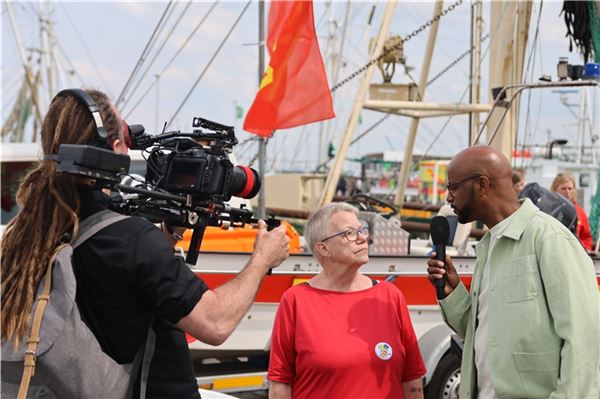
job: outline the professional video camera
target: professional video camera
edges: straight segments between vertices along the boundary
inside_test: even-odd
[[[193,131],[189,133],[174,131],[153,135],[146,134],[142,125],[129,125],[133,150],[142,150],[147,163],[145,181],[139,181],[137,186],[117,184],[129,171],[129,157],[96,147],[75,145],[61,145],[57,157],[58,171],[94,178],[98,185],[120,191],[120,195],[113,197],[112,209],[123,214],[143,216],[155,223],[165,222],[171,225],[194,229],[186,261],[195,265],[204,231],[207,226],[221,226],[225,221],[234,226],[242,226],[247,223],[256,223],[252,211],[243,206],[236,208],[226,203],[233,197],[252,198],[258,193],[261,184],[257,171],[246,166],[234,166],[228,158],[237,141],[233,127],[222,125],[196,116],[193,120]],[[266,221],[271,229],[279,224],[279,220],[271,219]]]

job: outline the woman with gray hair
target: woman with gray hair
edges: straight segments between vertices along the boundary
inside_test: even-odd
[[[311,250],[322,266],[322,271],[307,282],[290,288],[282,297],[273,328],[268,376],[270,382],[269,399],[329,398],[423,398],[421,378],[426,372],[404,297],[396,287],[388,282],[372,280],[359,272],[359,268],[369,261],[368,248],[369,229],[359,221],[357,209],[346,203],[332,203],[314,212],[306,225],[305,236]]]

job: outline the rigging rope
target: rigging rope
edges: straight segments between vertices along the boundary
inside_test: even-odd
[[[252,1],[253,0],[249,0],[243,9],[240,13],[236,20],[227,33],[225,37],[220,44],[217,49],[213,54],[209,61],[192,86],[183,100],[170,119],[169,117],[167,127],[172,122],[181,110],[210,66],[216,57],[220,52],[220,51],[243,16],[247,10]]]
[[[134,68],[124,86],[115,103],[114,102],[115,106],[119,107],[120,103],[124,100],[124,97],[132,81],[138,72],[147,56],[150,52],[156,40],[158,35],[163,28],[164,24],[168,18],[170,14],[173,1],[170,1],[167,5],[160,19],[137,62]]]
[[[137,102],[133,105],[131,109],[125,116],[126,120],[134,110],[138,107],[142,100],[146,98],[147,95],[153,87],[157,84],[158,80],[167,70],[179,55],[200,28],[219,2],[219,0],[215,0],[209,9],[193,30],[188,36],[184,42],[179,48],[175,54],[174,54],[154,80],[152,82],[144,93],[140,97]]]
[[[159,47],[156,51],[151,61],[149,62],[144,71],[139,77],[137,82],[131,91],[130,94],[120,107],[124,109],[134,93],[135,93],[139,86],[147,75],[149,70],[152,66],[160,54],[162,50],[172,35],[189,8],[193,0],[189,0],[189,1],[181,12],[178,18],[172,26],[170,31],[169,31]]]

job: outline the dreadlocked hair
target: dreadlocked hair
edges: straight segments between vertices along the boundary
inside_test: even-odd
[[[1,338],[3,342],[12,339],[14,346],[18,347],[20,339],[28,333],[29,317],[38,286],[45,273],[48,264],[53,258],[61,243],[70,241],[77,233],[79,225],[78,213],[80,202],[76,186],[78,178],[72,175],[58,174],[55,161],[44,160],[24,178],[17,192],[16,199],[21,211],[7,224],[1,245],[2,254],[1,271]],[[71,95],[62,95],[54,98],[42,125],[42,147],[45,154],[57,154],[60,144],[86,144],[96,136],[96,127],[91,114],[87,108]],[[110,137],[120,137],[120,119],[105,93],[94,90],[86,90],[100,108],[103,121]]]

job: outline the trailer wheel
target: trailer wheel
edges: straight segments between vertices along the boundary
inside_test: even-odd
[[[460,380],[460,361],[456,356],[449,352],[447,352],[440,360],[435,370],[431,380],[425,388],[425,399],[458,399]]]

